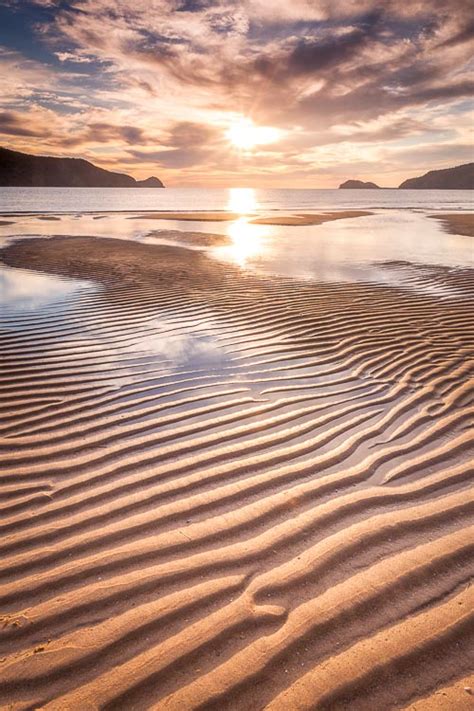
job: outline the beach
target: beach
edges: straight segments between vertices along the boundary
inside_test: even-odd
[[[472,94],[473,19],[465,0],[428,3],[231,0],[5,0],[0,13],[0,711],[474,711],[474,180]]]
[[[5,310],[0,337],[3,364],[0,445],[2,452],[1,631],[0,693],[2,708],[87,709],[405,709],[470,708],[473,683],[470,641],[473,605],[472,382],[474,272],[469,267],[383,262],[384,280],[308,279],[251,268],[212,251],[227,248],[229,235],[170,229],[168,243],[83,235],[61,235],[62,217],[54,235],[7,240],[0,255],[6,273],[39,274],[55,295],[45,304]],[[373,218],[349,215],[347,225]]]

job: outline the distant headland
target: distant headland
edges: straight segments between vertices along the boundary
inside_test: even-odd
[[[428,172],[422,176],[405,180],[398,188],[403,189],[474,189],[474,163],[468,163],[451,168],[438,170],[433,170]]]
[[[63,158],[31,155],[0,147],[0,187],[83,187],[122,188],[164,188],[162,181],[155,177],[150,177],[139,182],[129,175],[109,171],[98,167],[86,160],[77,158]]]
[[[429,171],[422,176],[408,179],[404,181],[399,185],[399,189],[454,189],[459,190],[470,189],[474,189],[474,163],[467,163],[452,168]],[[381,187],[374,183],[351,179],[346,181],[339,185],[339,189],[377,189]]]

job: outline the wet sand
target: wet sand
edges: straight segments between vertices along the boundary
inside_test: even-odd
[[[237,220],[242,215],[226,211],[218,212],[204,212],[199,211],[191,212],[168,212],[164,211],[157,213],[145,213],[138,215],[132,215],[129,219],[169,220],[188,221],[213,222],[222,222]]]
[[[232,238],[226,234],[217,234],[206,232],[185,231],[179,230],[167,230],[150,231],[147,236],[161,238],[192,246],[201,247],[227,246],[233,243]]]
[[[346,211],[339,211],[330,213],[312,214],[306,214],[274,216],[270,216],[259,218],[252,220],[252,224],[286,226],[304,226],[319,225],[333,220],[346,219],[368,216],[373,214],[373,212],[348,210]]]
[[[463,235],[467,236],[474,237],[474,213],[465,214],[461,213],[456,213],[452,214],[429,215],[430,217],[441,221],[445,230],[446,231],[451,234]]]
[[[86,237],[19,240],[0,251],[4,264],[93,281],[98,287],[34,313],[13,312],[4,316],[0,336],[3,369],[0,442],[1,568],[0,707],[14,709],[206,709],[340,710],[470,708],[472,680],[474,505],[471,482],[473,472],[473,270],[409,266],[412,285],[430,283],[433,294],[382,284],[305,282],[247,272],[189,248]]]
[[[286,226],[301,226],[319,225],[332,220],[353,218],[371,215],[373,212],[361,211],[347,210],[329,213],[311,214],[279,215],[273,215],[258,217],[250,220],[251,224]],[[230,212],[198,212],[181,212],[177,213],[169,212],[164,212],[149,214],[134,215],[129,219],[173,220],[180,221],[221,222],[234,221],[242,217],[241,213],[238,214]],[[252,213],[248,213],[248,216],[253,217]]]

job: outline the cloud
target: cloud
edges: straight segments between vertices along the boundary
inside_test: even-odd
[[[473,41],[474,39],[474,20],[470,20],[465,25],[464,23],[460,25],[459,30],[440,43],[440,47],[451,47]]]
[[[57,75],[48,67],[43,65],[39,62],[24,57],[18,52],[0,46],[0,106],[10,107],[14,103],[18,103],[26,100],[34,94],[40,87],[47,87],[51,89],[58,84]]]
[[[91,122],[83,130],[77,131],[71,136],[65,136],[57,143],[63,147],[70,147],[88,144],[102,144],[119,141],[131,145],[138,145],[146,143],[143,129],[135,126],[111,124],[106,122]]]
[[[157,164],[167,183],[233,181],[237,173],[252,179],[261,172],[284,181],[285,170],[302,179],[322,165],[336,173],[349,152],[354,163],[374,168],[375,159],[366,160],[387,143],[386,155],[399,155],[401,174],[409,158],[397,148],[402,140],[437,142],[455,157],[466,150],[468,127],[458,120],[465,110],[461,105],[474,89],[469,69],[469,50],[474,28],[466,0],[414,0],[408,4],[393,0],[293,0],[289,3],[274,3],[263,0],[33,0],[23,3],[11,0],[8,4],[28,22],[28,8],[36,4],[34,24],[42,54],[49,52],[51,61],[26,59],[20,51],[0,50],[0,102],[4,115],[0,128],[16,145],[33,149],[87,155],[106,165],[134,164],[141,175]],[[249,154],[239,154],[224,138],[230,122],[248,115],[255,123],[284,129],[284,139]],[[442,128],[431,119],[442,107],[445,114]]]
[[[45,137],[49,135],[49,131],[44,128],[35,127],[33,123],[28,118],[17,112],[9,111],[0,112],[0,134],[12,136],[35,137]]]
[[[147,163],[156,162],[161,166],[173,168],[183,168],[202,163],[210,159],[222,147],[222,136],[220,131],[208,125],[185,121],[175,123],[170,129],[167,136],[162,139],[161,144],[163,148],[159,150],[143,151],[133,150],[129,153],[136,159]]]
[[[61,52],[59,51],[54,53],[57,58],[62,62],[66,62],[67,61],[75,63],[90,63],[93,61],[92,58],[82,55],[76,54],[72,52],[65,52],[67,51]]]

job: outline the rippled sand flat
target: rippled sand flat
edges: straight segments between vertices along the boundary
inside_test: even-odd
[[[473,574],[474,570],[473,431],[474,273],[471,269],[405,265],[406,286],[360,282],[313,282],[251,272],[184,247],[88,237],[55,237],[10,243],[0,254],[4,265],[93,283],[35,310],[6,310],[1,325],[0,479],[1,553],[0,707],[11,709],[273,709],[361,709],[469,709],[472,705]],[[386,263],[387,275],[398,265]]]

